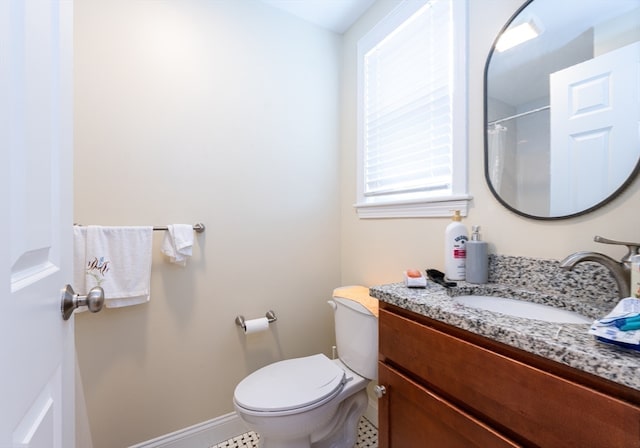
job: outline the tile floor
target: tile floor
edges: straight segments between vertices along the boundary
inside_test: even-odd
[[[377,428],[370,423],[364,416],[359,423],[358,442],[354,448],[378,448]],[[249,432],[213,446],[210,448],[254,448],[258,446],[258,436],[253,432]]]

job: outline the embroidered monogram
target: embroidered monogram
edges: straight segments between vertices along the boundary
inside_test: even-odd
[[[105,279],[104,278],[105,274],[109,271],[110,267],[109,266],[111,262],[103,257],[95,257],[87,263],[87,270],[86,268],[87,275],[90,275],[95,278],[98,286],[100,286]]]

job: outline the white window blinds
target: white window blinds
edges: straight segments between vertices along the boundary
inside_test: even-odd
[[[358,169],[356,209],[360,218],[425,217],[450,216],[450,210],[460,210],[465,217],[470,199],[467,188],[467,0],[404,0],[358,41]]]
[[[452,178],[452,84],[453,36],[451,0],[431,0],[364,54],[364,108],[363,113],[364,173],[364,197],[400,195],[406,198],[450,194]]]

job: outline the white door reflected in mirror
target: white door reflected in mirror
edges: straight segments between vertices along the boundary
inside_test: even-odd
[[[523,216],[540,219],[555,219],[576,216],[593,210],[611,200],[630,184],[640,168],[640,138],[638,134],[638,63],[640,56],[640,0],[530,0],[512,18],[496,40],[496,44],[509,32],[524,23],[533,23],[538,33],[532,38],[502,51],[492,50],[487,60],[485,83],[485,177],[492,193],[506,207]],[[601,76],[610,69],[611,83]],[[623,81],[635,77],[636,82]]]

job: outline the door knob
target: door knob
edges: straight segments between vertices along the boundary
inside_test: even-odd
[[[377,398],[382,398],[386,393],[386,387],[382,385],[377,385],[373,388],[374,394],[375,394]]]
[[[102,308],[104,303],[104,290],[99,286],[92,288],[86,296],[83,296],[76,294],[71,286],[67,284],[65,288],[62,290],[61,305],[61,309],[63,320],[68,320],[75,309],[81,306],[87,306],[91,313],[99,312]]]

